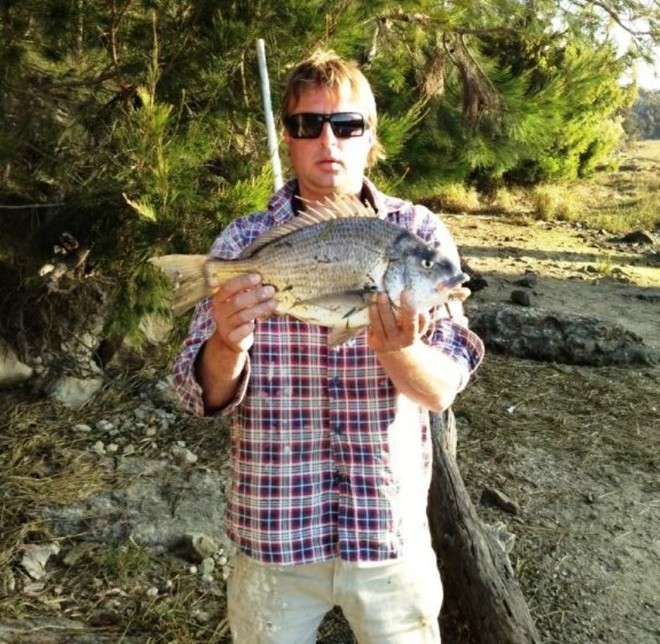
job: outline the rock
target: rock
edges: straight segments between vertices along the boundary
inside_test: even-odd
[[[519,514],[520,508],[518,504],[505,494],[499,490],[494,488],[485,488],[482,492],[480,502],[485,506],[495,506],[513,515]]]
[[[87,402],[101,389],[104,381],[100,378],[80,378],[73,376],[64,376],[56,381],[52,387],[50,393],[51,398],[70,408],[80,408]]]
[[[625,243],[645,245],[655,245],[656,241],[654,235],[646,230],[641,229],[628,233],[617,240],[621,242]]]
[[[171,448],[171,453],[174,460],[177,464],[182,466],[187,465],[191,465],[196,463],[198,459],[197,455],[196,455],[186,448],[182,446],[176,445]]]
[[[46,566],[49,559],[60,552],[60,546],[56,543],[49,543],[45,544],[26,544],[22,547],[23,553],[20,560],[20,566],[33,580],[38,581],[46,576]]]
[[[93,446],[91,447],[91,451],[101,456],[105,454],[105,446],[103,442],[99,440],[95,442]]]
[[[469,310],[471,328],[482,338],[488,350],[518,357],[564,364],[588,365],[597,366],[623,364],[655,365],[658,361],[658,353],[646,345],[640,337],[619,325],[583,316],[558,314],[540,309],[528,309],[496,303],[480,303]]]
[[[212,557],[219,548],[218,542],[202,533],[190,533],[185,534],[177,546],[177,552],[184,558],[189,561],[200,564]]]
[[[522,277],[514,282],[514,284],[528,288],[533,288],[537,285],[538,279],[538,275],[533,271],[528,270]]]
[[[108,432],[112,431],[115,427],[112,422],[102,419],[96,422],[95,426],[98,431],[104,432]]]
[[[473,293],[474,293],[487,287],[488,283],[480,273],[474,269],[466,262],[464,258],[461,258],[461,264],[464,271],[470,279],[462,285],[468,289]]]
[[[649,302],[656,303],[660,302],[660,290],[656,292],[652,292],[640,293],[635,296],[635,297],[640,300]]]
[[[531,307],[533,303],[533,297],[531,292],[527,290],[513,290],[510,297],[512,303],[522,306],[527,307]]]
[[[215,560],[211,557],[205,557],[200,563],[199,567],[199,571],[202,576],[208,576],[212,574],[215,568]]]
[[[85,534],[85,538],[91,541],[110,544],[120,544],[130,537],[142,547],[163,547],[168,550],[178,548],[185,534],[203,534],[215,543],[211,548],[222,546],[226,552],[233,552],[233,546],[223,531],[224,515],[226,506],[224,478],[215,471],[199,467],[182,469],[167,461],[114,455],[99,460],[98,466],[114,472],[122,482],[113,489],[91,495],[79,503],[64,507],[57,505],[43,509],[41,515],[48,523],[49,530],[58,535]]]
[[[87,542],[80,542],[73,545],[63,557],[62,561],[66,566],[71,567],[77,564],[84,559],[92,555],[97,546],[94,544]]]
[[[123,368],[143,362],[145,358],[155,351],[158,347],[166,342],[173,327],[172,317],[155,314],[147,314],[141,318],[139,325],[140,343],[136,344],[128,336],[118,345],[106,351],[103,363],[107,366]]]
[[[34,372],[32,368],[20,361],[12,348],[0,337],[0,387],[8,387],[16,385],[31,378]]]

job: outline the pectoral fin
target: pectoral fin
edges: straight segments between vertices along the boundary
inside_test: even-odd
[[[329,346],[334,347],[338,346],[346,342],[360,334],[366,327],[364,326],[354,328],[338,327],[332,328],[328,338],[328,342]]]

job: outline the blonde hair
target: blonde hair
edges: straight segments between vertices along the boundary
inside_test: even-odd
[[[292,69],[287,78],[282,103],[282,115],[283,119],[292,113],[305,91],[317,88],[325,88],[329,92],[339,92],[344,84],[348,83],[353,98],[363,106],[365,119],[369,127],[373,132],[374,143],[369,153],[367,160],[368,165],[372,166],[379,160],[385,157],[384,150],[377,137],[377,120],[376,103],[370,84],[359,68],[356,62],[343,59],[332,50],[318,49],[307,58],[299,63]]]

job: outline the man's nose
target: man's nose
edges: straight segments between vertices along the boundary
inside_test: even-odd
[[[321,133],[319,138],[326,144],[330,143],[334,143],[338,140],[333,130],[330,122],[324,122],[322,128]]]

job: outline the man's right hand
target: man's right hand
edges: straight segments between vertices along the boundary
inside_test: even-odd
[[[275,292],[274,288],[268,285],[263,286],[261,276],[257,273],[249,273],[232,278],[220,285],[213,295],[212,300],[213,317],[216,327],[215,340],[220,339],[225,347],[237,353],[247,352],[252,346],[256,319],[269,317],[275,310],[277,303],[274,298]]]
[[[241,374],[247,361],[247,353],[254,341],[255,319],[269,317],[274,311],[277,303],[274,297],[275,292],[272,286],[263,286],[260,274],[251,273],[241,275],[222,283],[214,293],[212,299],[212,314],[216,328],[214,333],[203,346],[196,367],[197,378],[202,388],[202,394],[206,411],[210,412],[224,407],[231,399],[241,378]]]

